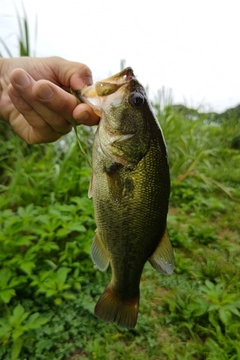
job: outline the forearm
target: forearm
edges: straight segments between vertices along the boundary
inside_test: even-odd
[[[8,87],[10,83],[10,78],[9,80],[10,74],[9,75],[10,69],[9,65],[10,59],[2,58],[0,58],[0,119],[8,122],[9,114],[11,106],[11,102],[8,95]]]

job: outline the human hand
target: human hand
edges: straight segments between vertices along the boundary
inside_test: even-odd
[[[99,119],[87,104],[78,104],[77,100],[73,95],[66,91],[70,88],[77,90],[92,84],[92,78],[90,69],[85,65],[80,63],[68,61],[58,57],[40,58],[23,57],[21,58],[0,59],[0,118],[8,122],[16,133],[18,135],[30,144],[48,142],[52,142],[71,131],[71,120],[74,118],[77,124],[94,125],[98,123]]]

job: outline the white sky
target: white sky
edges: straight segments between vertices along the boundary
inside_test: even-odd
[[[157,94],[157,90],[163,88],[172,89],[174,103],[183,103],[190,107],[196,107],[203,106],[205,110],[222,111],[227,108],[237,105],[240,101],[240,0],[83,0],[0,0],[0,38],[4,39],[16,57],[17,53],[17,42],[18,26],[16,16],[15,5],[22,14],[21,4],[24,4],[30,23],[30,32],[33,38],[32,43],[32,50],[35,46],[37,56],[47,56],[58,55],[70,60],[85,63],[91,68],[95,82],[119,71],[121,58],[126,60],[126,66],[131,66],[141,83],[149,86],[151,97]],[[34,39],[36,17],[38,24],[37,45]]]

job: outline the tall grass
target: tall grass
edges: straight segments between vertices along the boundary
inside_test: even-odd
[[[22,6],[22,16],[20,13],[20,9],[19,11],[16,7],[16,19],[18,24],[18,28],[19,34],[17,37],[17,40],[18,56],[35,56],[35,50],[31,50],[30,31],[29,26],[29,22],[26,10],[23,4]],[[11,50],[5,40],[1,37],[0,38],[0,46],[1,44],[3,49],[4,50],[0,51],[0,57],[13,57],[12,51]],[[37,40],[37,28],[38,30],[37,22],[37,18],[36,16],[35,27],[34,42],[34,46],[36,46]]]

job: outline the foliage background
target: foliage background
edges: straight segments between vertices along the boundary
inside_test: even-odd
[[[0,122],[0,341],[0,359],[62,359],[66,360],[89,359],[200,359],[236,360],[240,358],[240,272],[239,216],[240,204],[240,161],[239,142],[240,132],[238,107],[223,114],[202,114],[198,110],[172,105],[171,95],[163,88],[153,102],[153,107],[164,133],[168,149],[172,187],[168,220],[168,228],[175,251],[176,267],[174,274],[169,277],[158,275],[147,263],[141,282],[141,299],[139,319],[135,330],[127,330],[100,321],[93,316],[94,305],[110,279],[110,272],[101,273],[94,268],[88,252],[95,229],[92,202],[86,197],[91,169],[79,150],[73,132],[54,144],[28,145],[12,133],[6,123]],[[79,126],[79,135],[87,152],[91,153],[93,131]]]

